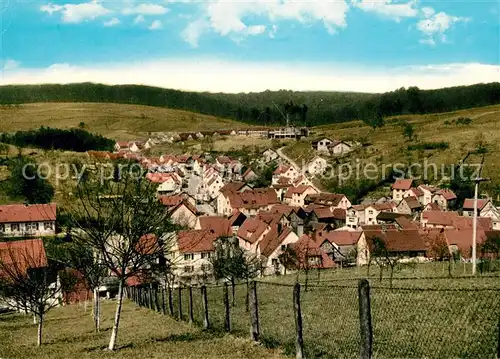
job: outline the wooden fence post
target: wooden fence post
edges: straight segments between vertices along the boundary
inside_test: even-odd
[[[205,329],[209,329],[210,325],[209,321],[208,308],[207,290],[206,286],[202,286],[201,289],[202,300],[203,312],[203,328]]]
[[[165,287],[163,287],[161,288],[162,304],[162,314],[165,315],[166,315],[166,298]]]
[[[168,286],[168,296],[169,312],[171,317],[175,316],[174,315],[173,298],[172,289],[173,291],[172,287]]]
[[[139,287],[139,305],[141,308],[144,304],[144,291],[142,287]]]
[[[369,283],[367,279],[360,279],[358,285],[359,308],[360,330],[361,337],[360,354],[360,359],[371,359],[372,355],[372,339],[373,341],[372,332],[371,314],[370,299],[370,288]]]
[[[152,310],[153,310],[153,301],[152,292],[153,292],[152,288],[152,284],[150,284],[148,290],[148,308]]]
[[[223,292],[223,296],[224,296],[223,300],[225,309],[225,330],[229,333],[231,329],[230,312],[229,297],[228,288],[228,284],[224,282]]]
[[[257,284],[254,280],[251,284],[250,297],[250,304],[251,326],[251,336],[252,340],[257,341],[259,340],[260,333],[259,322],[258,308],[257,289]]]
[[[294,314],[296,330],[296,359],[304,359],[304,347],[303,343],[302,324],[301,306],[300,299],[300,289],[301,287],[299,283],[297,282],[294,287],[293,292],[293,300]]]
[[[193,310],[193,301],[192,288],[190,285],[188,288],[188,289],[189,309],[188,307],[189,322],[191,325],[194,321]]]
[[[181,322],[182,320],[182,288],[180,285],[178,288],[178,318]]]
[[[500,315],[499,317],[498,326],[497,330],[498,328],[498,335],[497,352],[497,359],[500,359]]]

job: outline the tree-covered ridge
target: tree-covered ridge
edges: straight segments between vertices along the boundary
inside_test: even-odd
[[[300,92],[284,90],[234,94],[190,92],[137,85],[122,85],[112,86],[88,83],[61,85],[12,85],[0,87],[0,104],[15,104],[39,102],[102,102],[146,105],[180,109],[237,120],[248,123],[264,125],[284,124],[287,113],[295,125],[318,125],[343,122],[359,119],[369,122],[378,121],[383,117],[403,114],[448,112],[467,108],[491,105],[500,103],[500,82],[454,87],[432,90],[421,90],[416,87],[404,88],[381,94],[373,94],[342,92]]]

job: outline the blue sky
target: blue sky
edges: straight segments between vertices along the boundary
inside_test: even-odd
[[[412,85],[429,88],[500,80],[500,4],[495,1],[476,1],[320,0],[291,1],[287,0],[208,1],[170,0],[140,2],[129,0],[90,1],[74,0],[36,1],[2,0],[0,59],[2,84],[21,83],[90,81],[109,83],[139,83],[184,89],[235,92],[287,88],[302,90],[346,90],[376,92]]]

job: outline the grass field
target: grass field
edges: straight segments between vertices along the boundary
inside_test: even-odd
[[[464,158],[468,151],[474,151],[480,138],[487,144],[488,152],[485,160],[484,175],[493,179],[492,183],[500,184],[500,163],[496,161],[496,157],[500,150],[500,105],[497,105],[454,112],[438,114],[398,116],[386,119],[386,124],[381,128],[374,130],[360,121],[356,121],[333,125],[322,126],[313,128],[314,135],[306,141],[291,144],[284,149],[284,153],[299,163],[310,159],[315,155],[309,143],[314,139],[326,136],[332,139],[351,140],[364,142],[371,144],[361,149],[344,159],[340,159],[339,162],[361,160],[363,164],[370,163],[378,164],[415,163],[424,164],[424,160],[437,164],[439,173],[442,165],[451,165]],[[449,143],[449,148],[442,150],[423,150],[407,151],[408,145],[429,142],[439,142],[442,141]],[[405,139],[402,133],[401,121],[406,121],[413,124],[417,139],[410,142]],[[472,119],[471,125],[457,125],[450,122],[459,117],[468,117]],[[468,160],[479,163],[479,156],[473,156]]]
[[[49,313],[45,323],[44,342],[41,348],[36,347],[36,328],[31,317],[14,314],[0,314],[0,358],[9,359],[23,359],[114,358],[141,359],[150,358],[190,358],[194,359],[243,358],[255,359],[268,358],[284,358],[277,350],[268,350],[251,342],[247,339],[238,338],[228,335],[202,331],[185,323],[180,323],[171,318],[137,307],[132,303],[127,302],[124,307],[118,340],[118,350],[114,352],[105,351],[111,331],[115,302],[103,301],[103,320],[101,333],[97,334],[93,331],[93,324],[90,314],[90,307],[85,313],[83,306],[75,305],[55,309]]]
[[[476,278],[447,278],[447,267],[445,262],[402,269],[397,272],[393,290],[389,285],[386,272],[382,282],[378,282],[378,270],[374,267],[371,271],[371,281],[372,318],[374,337],[374,358],[493,358],[498,344],[498,321],[500,313],[500,278],[488,276]],[[308,358],[359,358],[359,332],[357,278],[366,274],[366,269],[350,269],[323,271],[318,279],[316,272],[311,272],[307,292],[304,286],[305,277],[301,274],[302,290],[301,297],[305,347]],[[286,354],[293,356],[295,352],[295,326],[293,314],[292,295],[295,274],[257,283],[261,333],[261,341],[270,348],[282,348]],[[246,285],[242,284],[236,286],[235,307],[231,307],[232,332],[246,338],[250,324],[250,315],[245,310]],[[223,288],[211,286],[208,290],[210,322],[219,331],[224,327]],[[198,290],[194,289],[194,314],[198,324],[202,321],[201,297]],[[453,267],[453,276],[463,276],[463,265]],[[188,306],[186,291],[182,291],[184,314]],[[465,271],[470,274],[470,266],[466,265]],[[175,312],[177,312],[176,298],[174,298]]]
[[[48,126],[58,128],[64,128],[77,127],[81,122],[85,122],[85,128],[92,132],[96,132],[113,139],[122,140],[128,140],[146,138],[149,132],[188,131],[238,128],[251,126],[239,122],[191,112],[150,106],[103,103],[37,103],[35,104],[24,104],[17,107],[0,106],[0,132],[24,130]]]

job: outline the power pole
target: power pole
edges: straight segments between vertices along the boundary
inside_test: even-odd
[[[473,227],[472,250],[472,275],[476,275],[477,259],[476,261],[477,234],[477,207],[478,193],[479,183],[491,180],[489,178],[485,178],[477,177],[475,180],[474,206],[473,223]]]

